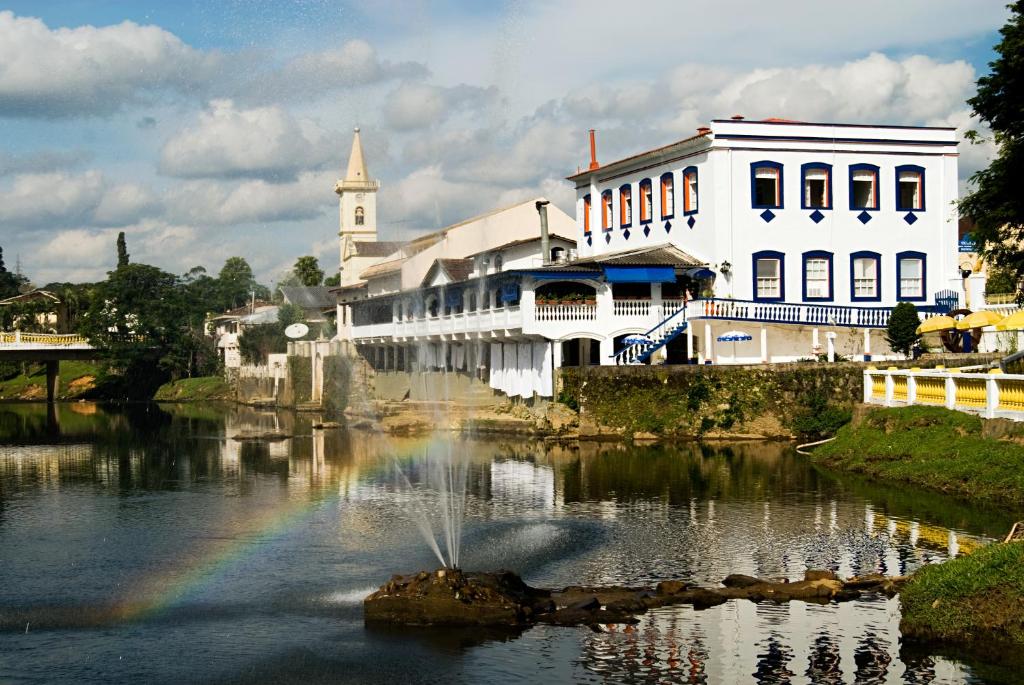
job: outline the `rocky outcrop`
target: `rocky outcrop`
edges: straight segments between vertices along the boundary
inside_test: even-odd
[[[568,626],[637,623],[637,616],[652,608],[686,603],[697,609],[704,609],[734,599],[777,602],[800,601],[819,603],[853,600],[866,592],[897,593],[904,579],[870,576],[840,580],[831,571],[807,571],[804,581],[778,582],[740,575],[729,575],[719,588],[693,587],[681,580],[665,580],[652,587],[601,586],[572,586],[557,590],[530,587],[513,572],[469,573],[456,569],[440,569],[407,576],[395,576],[363,601],[366,622],[408,625],[454,625],[526,626],[538,623]]]

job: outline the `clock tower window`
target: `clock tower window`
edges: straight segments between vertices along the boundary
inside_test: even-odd
[[[365,221],[365,215],[363,207],[355,207],[354,221],[356,226],[360,226],[364,225]]]

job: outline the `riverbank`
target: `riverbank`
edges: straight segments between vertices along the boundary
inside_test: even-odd
[[[218,376],[187,378],[169,382],[161,386],[154,395],[153,400],[160,402],[178,402],[235,400],[235,391],[222,377]]]
[[[984,420],[975,415],[934,407],[915,406],[895,408],[858,407],[851,422],[838,431],[834,440],[815,449],[811,458],[813,462],[828,469],[857,473],[872,479],[926,488],[962,498],[979,499],[1024,509],[1024,426],[1005,420]]]
[[[59,386],[57,400],[71,400],[83,398],[94,390],[101,370],[96,363],[85,361],[65,361],[60,364],[59,373]],[[46,372],[44,364],[24,363],[24,372],[0,381],[0,400],[15,400],[26,401],[46,399]]]

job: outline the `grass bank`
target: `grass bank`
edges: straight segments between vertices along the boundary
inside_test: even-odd
[[[153,399],[157,401],[182,402],[209,400],[229,400],[234,399],[234,391],[221,376],[210,376],[182,379],[164,384],[156,392]]]
[[[989,427],[977,416],[941,408],[916,406],[897,408],[866,408],[857,412],[852,422],[838,431],[835,440],[814,450],[812,460],[825,468],[861,474],[873,479],[922,487],[961,497],[1024,508],[1024,427],[1007,426],[1008,422],[992,423]]]
[[[900,628],[904,638],[919,642],[941,642],[988,658],[1001,657],[1005,652],[1018,653],[1024,642],[1024,542],[994,544],[941,564],[927,566],[917,571],[901,591],[902,617]]]
[[[95,388],[101,370],[96,363],[84,361],[61,361],[59,368],[59,399],[77,399],[86,395]],[[46,398],[46,373],[44,364],[24,364],[25,372],[0,381],[0,399],[13,400],[37,400]]]

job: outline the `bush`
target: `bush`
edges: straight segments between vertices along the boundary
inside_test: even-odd
[[[917,308],[910,302],[899,302],[891,313],[885,337],[892,350],[909,357],[911,349],[921,336],[915,331],[921,323]]]

